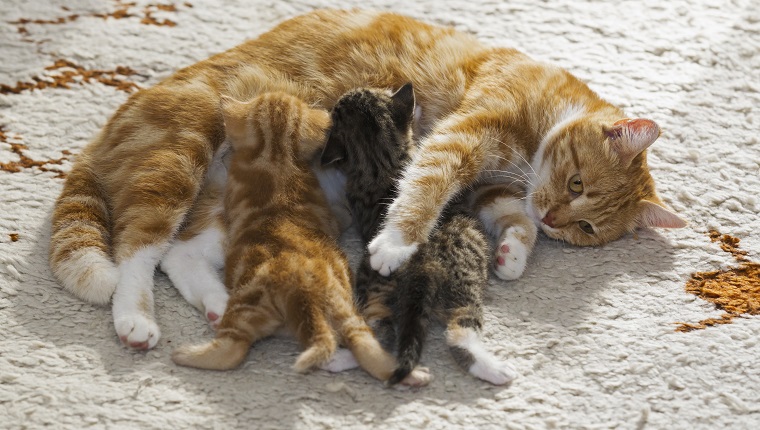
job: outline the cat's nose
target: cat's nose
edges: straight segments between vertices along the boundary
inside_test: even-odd
[[[542,222],[548,226],[552,228],[555,228],[554,223],[555,219],[554,218],[554,214],[550,211],[542,218]]]

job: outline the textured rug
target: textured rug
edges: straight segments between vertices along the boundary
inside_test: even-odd
[[[322,6],[363,6],[363,1],[197,1],[165,3],[88,0],[0,1],[0,376],[0,428],[379,428],[489,428],[760,429],[760,301],[758,295],[760,156],[760,13],[754,0],[547,1],[376,1],[373,8],[397,11],[474,34],[489,44],[514,46],[537,58],[564,66],[630,115],[654,118],[664,131],[649,153],[650,164],[664,200],[691,222],[688,228],[675,231],[642,231],[600,248],[578,248],[541,238],[523,279],[512,282],[492,281],[487,302],[485,342],[499,356],[509,360],[522,375],[508,388],[492,386],[458,370],[444,346],[441,328],[431,333],[423,361],[436,377],[429,387],[416,391],[386,389],[359,369],[335,375],[319,371],[303,377],[290,370],[299,348],[291,339],[273,338],[255,345],[242,368],[220,374],[176,367],[168,358],[174,345],[213,336],[202,316],[182,299],[161,272],[156,275],[157,317],[164,333],[156,349],[146,353],[126,351],[115,336],[109,309],[85,304],[60,289],[46,264],[50,211],[75,156],[134,90],[152,85],[176,70],[261,33],[282,20]]]

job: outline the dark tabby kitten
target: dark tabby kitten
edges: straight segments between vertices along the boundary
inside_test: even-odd
[[[446,324],[446,339],[455,360],[463,368],[479,378],[498,385],[509,383],[517,375],[511,367],[495,357],[484,348],[479,336],[482,325],[482,296],[488,280],[489,247],[479,222],[470,216],[465,202],[460,199],[447,207],[438,227],[410,259],[389,277],[383,277],[371,268],[366,249],[357,277],[355,292],[358,305],[365,318],[374,329],[384,347],[389,350],[397,349],[399,367],[388,383],[392,384],[403,380],[419,361],[429,322],[432,316]],[[333,127],[321,159],[323,165],[332,164],[347,176],[346,194],[363,241],[368,242],[377,234],[390,203],[397,193],[396,183],[407,163],[411,160],[412,140],[412,126],[415,110],[413,84],[406,84],[394,94],[378,89],[359,89],[346,93],[335,105],[332,112]]]

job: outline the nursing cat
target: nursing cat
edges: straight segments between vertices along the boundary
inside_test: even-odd
[[[294,335],[306,349],[297,360],[293,368],[300,372],[327,365],[334,354],[339,342],[345,344],[366,371],[380,380],[387,381],[396,367],[394,358],[384,351],[354,306],[351,290],[351,278],[347,259],[334,240],[340,231],[310,165],[310,161],[323,146],[330,121],[327,111],[310,108],[300,99],[281,93],[267,93],[244,103],[228,98],[222,99],[226,132],[233,151],[223,198],[226,236],[225,251],[225,281],[230,293],[229,303],[219,323],[215,339],[205,344],[178,347],[171,357],[177,364],[207,369],[225,370],[238,366],[244,359],[253,343],[282,329]],[[413,374],[407,383],[417,385],[426,383],[426,374],[422,373],[422,381]],[[205,226],[199,216],[193,219]]]
[[[481,231],[482,227],[471,215],[465,197],[450,203],[429,238],[399,270],[386,279],[370,268],[368,253],[363,259],[357,273],[355,288],[358,307],[388,350],[396,349],[400,365],[388,383],[393,384],[404,379],[419,363],[430,319],[434,318],[446,325],[446,340],[457,364],[479,378],[498,385],[507,384],[516,377],[516,371],[487,352],[479,337],[483,323],[482,295],[488,283],[489,244]],[[323,165],[334,166],[346,175],[346,195],[363,241],[370,241],[378,232],[389,202],[396,196],[396,182],[408,161],[413,147],[411,128],[414,114],[414,92],[411,84],[407,84],[392,95],[382,90],[360,89],[349,92],[336,103],[331,114],[333,125],[321,158]]]
[[[201,191],[212,159],[225,137],[219,101],[222,93],[243,101],[267,91],[283,91],[328,111],[344,92],[359,87],[397,88],[411,80],[423,112],[415,130],[421,145],[402,177],[398,198],[390,205],[385,227],[370,245],[373,265],[387,275],[427,239],[445,204],[462,190],[475,189],[475,211],[498,243],[492,260],[495,273],[506,280],[521,276],[540,225],[547,235],[579,245],[597,245],[613,240],[637,226],[679,227],[684,222],[662,205],[646,165],[646,148],[660,135],[656,123],[646,119],[620,120],[627,117],[562,68],[537,62],[513,49],[484,46],[472,36],[395,14],[370,11],[321,10],[293,18],[252,40],[179,71],[157,85],[131,95],[89,145],[78,156],[53,210],[50,267],[67,291],[93,303],[107,303],[112,299],[115,330],[126,346],[139,349],[154,348],[161,334],[153,312],[153,274]]]

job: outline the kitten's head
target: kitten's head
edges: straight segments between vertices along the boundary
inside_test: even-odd
[[[221,104],[224,120],[226,136],[232,147],[242,157],[253,160],[262,157],[266,160],[279,162],[285,159],[304,161],[311,159],[324,145],[327,131],[330,125],[329,112],[319,109],[311,109],[302,99],[283,93],[265,93],[243,103],[227,96],[222,96]]]
[[[345,172],[367,170],[381,174],[381,166],[388,168],[400,168],[400,164],[407,156],[411,142],[412,125],[414,114],[414,92],[412,84],[408,83],[393,94],[386,90],[365,88],[352,90],[343,95],[334,106],[331,115],[333,125],[321,157],[322,165],[331,165]]]
[[[536,176],[529,188],[527,211],[548,237],[564,240],[576,245],[600,245],[616,239],[638,226],[675,228],[685,226],[685,222],[674,213],[665,208],[655,191],[654,183],[647,167],[645,150],[659,137],[660,131],[656,123],[646,119],[625,119],[608,123],[593,118],[570,114],[546,136],[532,162]]]

